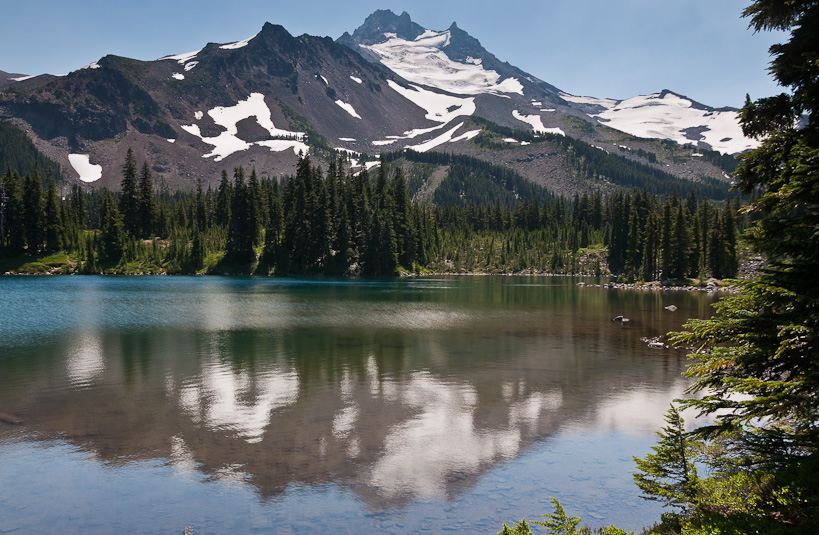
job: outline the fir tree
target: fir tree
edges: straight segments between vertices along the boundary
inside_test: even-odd
[[[112,199],[110,193],[106,192],[103,202],[101,216],[102,220],[99,238],[101,255],[102,259],[111,262],[117,262],[123,257],[125,239],[124,224],[120,213]]]
[[[25,240],[28,254],[37,254],[40,250],[44,242],[44,194],[41,177],[38,164],[36,163],[33,176],[27,175],[24,180],[23,191],[23,209]]]
[[[759,217],[746,236],[750,244],[769,261],[759,278],[735,282],[743,293],[722,298],[717,305],[718,315],[709,320],[689,320],[685,332],[674,335],[674,342],[697,349],[688,373],[697,380],[692,390],[706,393],[701,399],[689,399],[686,403],[713,417],[715,423],[697,428],[696,434],[707,439],[731,438],[732,448],[707,460],[708,464],[732,475],[734,481],[744,481],[743,490],[766,505],[752,512],[753,528],[758,533],[815,533],[819,528],[819,490],[814,473],[819,467],[819,433],[816,416],[819,410],[819,281],[815,275],[819,259],[819,201],[819,85],[819,39],[819,4],[811,1],[756,0],[744,12],[755,30],[782,30],[791,32],[787,43],[772,46],[771,73],[790,93],[748,102],[740,112],[744,134],[762,139],[760,146],[744,155],[736,173],[739,187],[747,196],[759,191],[749,209]],[[723,511],[696,510],[692,523],[703,517],[726,528],[720,532],[742,532],[734,522],[743,518]],[[721,216],[723,226],[733,214],[733,208]]]
[[[223,169],[221,176],[217,192],[214,216],[216,224],[226,228],[229,224],[231,216],[231,211],[233,192],[233,188],[229,179],[227,172]]]
[[[138,191],[138,201],[137,206],[139,217],[139,232],[134,236],[143,237],[153,237],[158,216],[158,210],[154,193],[152,174],[147,160],[143,165],[139,178]]]
[[[64,230],[62,212],[60,202],[58,195],[56,182],[50,176],[46,201],[45,219],[46,229],[45,237],[46,241],[46,251],[51,252],[60,251],[63,247],[63,234]]]
[[[677,408],[672,405],[665,417],[666,425],[658,434],[661,440],[652,448],[654,453],[648,454],[642,459],[634,457],[639,472],[634,474],[635,483],[642,490],[644,499],[661,501],[668,505],[684,510],[688,505],[696,500],[698,478],[695,462],[694,442],[687,437],[683,419]]]
[[[16,171],[8,169],[2,179],[2,188],[0,197],[2,212],[3,232],[0,236],[0,241],[4,247],[6,253],[11,257],[23,253],[25,249],[25,222],[23,192],[20,178]]]
[[[139,192],[137,178],[137,164],[132,150],[130,147],[127,152],[125,162],[122,169],[122,176],[119,207],[119,211],[122,215],[124,227],[126,232],[133,236],[140,236],[142,228],[139,201]]]

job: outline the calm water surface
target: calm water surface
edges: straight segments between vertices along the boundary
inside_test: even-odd
[[[678,329],[687,317],[708,317],[714,297],[702,293],[640,292],[576,286],[577,279],[532,277],[449,277],[371,280],[222,278],[0,277],[0,411],[23,420],[21,425],[0,424],[0,533],[181,533],[190,525],[196,534],[253,533],[496,533],[502,523],[551,512],[550,495],[587,523],[637,529],[659,519],[660,506],[640,499],[631,478],[633,456],[649,452],[670,400],[681,395],[687,384],[680,374],[686,363],[684,351],[648,349],[638,338]],[[610,320],[621,313],[633,320],[620,326]]]

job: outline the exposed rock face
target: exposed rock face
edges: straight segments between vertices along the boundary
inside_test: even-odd
[[[222,171],[242,165],[269,176],[293,173],[299,152],[311,151],[318,158],[329,158],[339,149],[355,158],[408,148],[468,154],[513,167],[529,179],[542,183],[572,184],[578,181],[564,163],[565,155],[549,144],[533,145],[522,158],[520,139],[507,147],[516,155],[473,143],[481,129],[468,121],[475,116],[521,131],[568,135],[597,145],[611,147],[625,139],[622,133],[603,126],[644,131],[626,102],[573,96],[497,58],[454,22],[446,31],[430,31],[413,22],[408,14],[379,10],[368,17],[362,26],[334,41],[328,37],[292,36],[284,27],[266,22],[257,35],[232,44],[209,43],[198,51],[145,62],[111,55],[65,76],[26,77],[0,71],[0,117],[25,129],[37,147],[64,167],[68,179],[83,179],[82,170],[73,168],[68,155],[83,156],[90,166],[101,166],[103,176],[94,183],[117,189],[121,178],[121,165],[128,147],[133,148],[139,160],[149,160],[160,175],[157,180],[172,188],[193,186],[198,178],[213,185]],[[713,139],[714,120],[699,125],[696,114],[713,118],[731,110],[714,110],[664,91],[653,104],[682,107],[689,105],[693,119],[684,125],[663,124],[664,136],[706,147]],[[695,180],[704,175],[722,179],[722,172],[703,162],[694,162],[696,171],[677,162],[667,170]],[[649,147],[644,141],[632,140],[630,152]]]

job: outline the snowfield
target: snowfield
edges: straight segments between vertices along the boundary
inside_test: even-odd
[[[484,69],[480,60],[473,60],[466,63],[457,62],[449,58],[443,49],[450,43],[451,35],[449,30],[438,32],[428,30],[413,41],[402,39],[391,33],[384,34],[388,39],[382,43],[362,46],[375,53],[383,64],[407,80],[412,82],[437,88],[452,93],[469,95],[511,93],[523,94],[523,86],[516,78],[508,78],[501,81],[498,72]]]
[[[201,49],[195,51],[176,55],[172,55],[159,58],[159,60],[174,60],[183,65],[196,57],[201,51]]]
[[[219,47],[220,49],[231,50],[242,48],[248,45],[251,40],[256,37],[257,34],[254,35],[241,41],[236,42],[223,45]]]
[[[392,80],[387,80],[388,85],[394,90],[427,112],[424,118],[441,124],[433,127],[412,130],[404,132],[401,136],[392,135],[386,136],[387,140],[378,140],[371,143],[376,146],[382,146],[391,144],[398,140],[412,139],[419,136],[442,129],[457,118],[474,114],[477,109],[473,97],[459,97],[441,94],[413,85],[411,89],[405,88]],[[413,147],[408,147],[421,152],[430,148],[420,150],[415,147],[425,147],[434,139]],[[445,139],[437,144],[449,141]]]
[[[91,164],[89,155],[69,154],[68,156],[69,162],[74,169],[78,174],[81,181],[89,183],[99,180],[102,176],[102,165]]]
[[[182,129],[215,148],[210,153],[203,155],[203,158],[214,157],[215,161],[220,161],[236,152],[247,150],[254,145],[267,147],[272,151],[278,152],[291,149],[297,154],[301,151],[306,154],[309,150],[307,146],[303,141],[304,134],[300,132],[293,132],[276,128],[272,122],[270,110],[264,100],[264,96],[260,93],[252,93],[247,100],[239,101],[235,106],[227,107],[217,107],[207,112],[216,124],[223,127],[225,131],[214,137],[203,137],[198,124],[182,125]],[[265,140],[251,143],[238,138],[238,132],[237,123],[254,116],[258,124],[263,128],[268,131],[271,137],[288,137],[294,139],[285,139]],[[202,117],[201,112],[196,112],[195,117]]]
[[[404,88],[392,80],[388,80],[388,85],[394,90],[427,112],[426,118],[432,121],[447,123],[460,116],[474,114],[476,108],[474,97],[464,98],[436,93],[413,85],[411,89]]]
[[[479,134],[481,131],[480,129],[476,130],[468,131],[456,137],[452,137],[463,125],[465,123],[461,123],[456,126],[436,137],[425,142],[409,147],[408,148],[418,152],[426,152],[446,143],[453,143],[464,140],[470,140]]]
[[[336,104],[350,115],[355,118],[362,119],[360,115],[356,111],[352,105],[343,101],[339,99],[335,101],[335,105]]]
[[[463,126],[463,122],[454,127],[437,137],[417,145],[407,147],[417,152],[425,152],[434,148],[444,143],[451,141],[455,132]]]
[[[706,143],[713,150],[728,154],[735,154],[758,146],[760,142],[745,137],[739,124],[737,111],[711,111],[694,108],[692,101],[670,93],[639,96],[621,101],[572,96],[561,92],[561,97],[570,102],[601,106],[604,110],[590,115],[604,121],[608,126],[639,137],[659,139],[670,139],[681,144],[692,143],[695,147],[700,142]],[[685,129],[703,127],[707,129],[693,139],[685,134]]]
[[[557,127],[551,128],[547,128],[543,125],[541,117],[538,115],[526,115],[522,114],[517,110],[513,110],[512,114],[515,119],[526,123],[532,126],[533,131],[537,133],[545,133],[561,135],[565,136],[565,132],[561,129]]]

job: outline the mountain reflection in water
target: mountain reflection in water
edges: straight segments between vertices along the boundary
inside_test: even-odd
[[[281,496],[295,485],[318,488],[328,484],[353,491],[372,513],[400,509],[416,501],[451,500],[479,484],[481,475],[564,432],[606,430],[649,437],[658,428],[670,400],[683,394],[684,352],[649,350],[638,338],[677,329],[688,316],[708,316],[711,296],[578,288],[571,279],[487,277],[456,277],[402,281],[134,279],[67,278],[0,281],[5,288],[0,304],[7,315],[18,315],[18,323],[0,323],[0,409],[24,420],[25,426],[0,426],[0,440],[67,441],[114,468],[147,459],[160,459],[180,474],[199,473],[209,479],[250,486],[264,501]],[[41,319],[35,312],[46,303],[55,315]],[[633,320],[620,326],[610,320],[621,313]],[[680,308],[672,314],[662,308],[672,302]],[[596,453],[577,451],[579,459]]]

